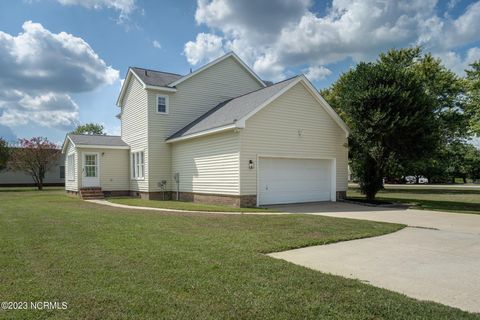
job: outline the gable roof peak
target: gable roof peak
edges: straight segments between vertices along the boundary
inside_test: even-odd
[[[169,86],[173,87],[186,80],[202,72],[226,59],[231,57],[237,61],[246,71],[252,75],[254,79],[260,83],[263,88],[267,86],[261,78],[241,59],[238,56],[235,52],[230,51],[225,54],[215,59],[204,65],[198,69],[169,84]]]

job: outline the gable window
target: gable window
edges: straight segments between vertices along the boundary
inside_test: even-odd
[[[157,95],[157,113],[168,114],[168,96],[164,95]]]
[[[71,154],[67,156],[67,179],[70,180],[75,180],[74,170],[75,166],[75,155],[73,154]]]
[[[145,171],[144,158],[144,154],[143,150],[138,152],[132,152],[131,155],[131,165],[132,165],[131,169],[131,173],[132,179],[134,179],[139,180],[144,179]]]

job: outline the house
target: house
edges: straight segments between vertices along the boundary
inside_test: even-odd
[[[8,169],[0,170],[0,187],[14,187],[35,186],[36,184],[31,175],[21,171],[13,171]],[[65,183],[65,160],[63,154],[45,174],[44,182],[44,186],[63,186]]]
[[[231,52],[184,76],[176,74],[132,67],[128,71],[117,101],[121,123],[121,136],[93,136],[67,135],[63,147],[66,158],[66,191],[76,194],[89,190],[101,190],[104,195],[131,195],[149,199],[173,199],[244,206],[315,201],[334,201],[345,196],[347,188],[347,140],[349,129],[303,74],[274,84],[266,84],[236,55]]]

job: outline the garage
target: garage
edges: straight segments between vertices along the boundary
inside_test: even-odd
[[[331,159],[304,159],[282,158],[271,158],[263,157],[259,159],[258,176],[258,199],[259,205],[310,202],[335,200],[335,194],[331,191],[335,189],[335,181],[332,177],[332,171],[334,171],[335,161]]]

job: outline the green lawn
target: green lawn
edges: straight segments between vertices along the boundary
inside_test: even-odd
[[[476,319],[478,316],[435,303],[418,301],[405,296],[353,280],[321,273],[268,257],[262,253],[377,235],[399,230],[400,225],[316,216],[298,215],[273,216],[227,215],[200,213],[166,213],[122,209],[97,205],[66,196],[60,191],[45,192],[0,192],[0,301],[64,301],[68,303],[68,310],[44,311],[0,311],[0,318],[6,319],[303,319]]]
[[[393,186],[389,185],[385,190],[380,191],[377,195],[377,199],[381,200],[411,204],[415,208],[420,209],[452,212],[461,213],[480,214],[480,189],[466,188],[447,186],[443,188],[436,186],[431,188],[427,185],[411,186],[401,186],[403,185]],[[357,187],[350,187],[346,197],[353,199],[364,198]]]
[[[134,206],[152,207],[157,208],[172,209],[194,211],[226,212],[276,212],[272,209],[260,208],[239,208],[231,206],[221,205],[213,205],[189,202],[179,201],[170,201],[150,200],[146,200],[138,198],[128,197],[112,197],[106,199],[109,201],[115,203]]]

